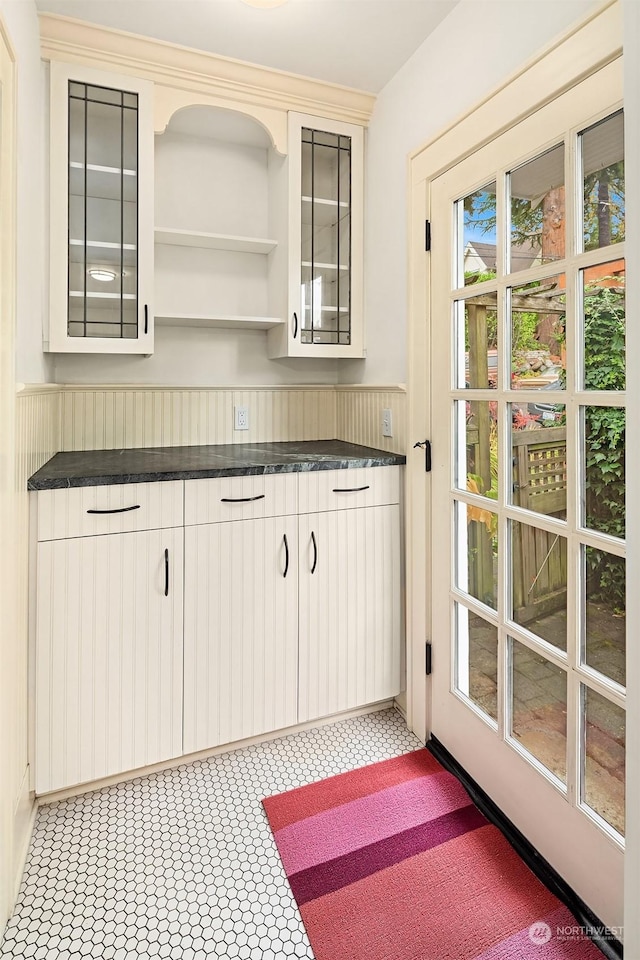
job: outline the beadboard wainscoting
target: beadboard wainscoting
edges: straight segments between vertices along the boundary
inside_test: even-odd
[[[27,492],[27,478],[60,449],[60,388],[54,384],[18,389],[16,396],[15,455],[16,473],[16,556],[17,628],[13,650],[16,682],[13,691],[14,702],[12,712],[15,723],[14,731],[13,769],[8,772],[14,797],[13,845],[13,874],[17,884],[21,877],[30,837],[35,807],[30,790],[29,773],[29,667],[28,662],[29,640],[29,500]]]
[[[396,453],[406,454],[406,390],[404,386],[339,386],[335,387],[337,399],[337,438],[349,442],[361,444]],[[391,409],[393,437],[382,437],[382,409]]]
[[[405,453],[406,437],[405,417],[406,394],[403,386],[288,386],[233,388],[180,388],[149,386],[60,385],[41,389],[48,393],[29,393],[31,403],[59,392],[60,449],[67,451],[161,446],[338,439],[399,453]],[[34,437],[29,450],[37,448],[45,409],[35,406],[30,407]],[[233,408],[237,405],[249,407],[249,430],[234,431]],[[383,437],[381,423],[383,408],[392,409],[393,438]]]
[[[333,387],[295,387],[192,389],[152,387],[86,386],[63,386],[62,391],[62,448],[67,451],[142,447],[328,439],[336,438],[336,395]],[[247,406],[249,413],[249,430],[235,431],[233,409],[237,405]]]

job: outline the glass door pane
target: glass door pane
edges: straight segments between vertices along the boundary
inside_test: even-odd
[[[624,175],[621,113],[617,113],[579,133],[567,134],[550,149],[500,172],[453,204],[454,252],[450,304],[450,473],[454,690],[469,709],[504,732],[507,742],[565,793],[569,787],[607,829],[623,832],[621,790],[624,753],[625,611],[625,265],[622,248],[595,265],[592,250],[624,240]],[[577,784],[568,756],[579,756],[582,782]],[[564,161],[578,150],[580,175]],[[569,219],[567,209],[581,210],[582,223]],[[502,685],[498,665],[504,658],[507,668]],[[581,705],[581,715],[567,711],[572,702]]]
[[[138,98],[136,94],[70,81],[69,86],[69,260],[68,287],[68,334],[73,337],[106,337],[135,339],[138,335]]]
[[[349,345],[351,338],[351,137],[304,128],[302,132],[302,158],[301,339],[303,343],[315,343]]]

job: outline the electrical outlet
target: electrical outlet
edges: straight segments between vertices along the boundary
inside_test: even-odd
[[[382,412],[382,435],[385,437],[393,437],[392,409],[388,408],[384,408]]]
[[[249,410],[248,406],[242,405],[234,405],[234,428],[236,431],[249,429]]]

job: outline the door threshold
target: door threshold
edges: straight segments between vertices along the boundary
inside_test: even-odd
[[[490,822],[498,828],[525,863],[538,878],[571,912],[586,934],[609,960],[623,960],[623,944],[614,937],[586,904],[508,818],[436,737],[431,736],[425,746],[446,770],[453,774],[467,791],[476,806]]]

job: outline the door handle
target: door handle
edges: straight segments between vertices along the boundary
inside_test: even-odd
[[[425,472],[431,472],[432,467],[431,444],[429,440],[426,440],[421,442],[417,442],[414,444],[414,448],[423,448],[425,452]]]
[[[119,508],[107,509],[88,509],[86,514],[95,514],[99,515],[110,514],[114,514],[128,512],[135,510],[140,509],[140,504],[131,506]]]
[[[283,574],[283,578],[286,578],[288,572],[289,566],[289,553],[288,542],[286,534],[283,535],[283,540],[285,551],[285,568]]]
[[[356,492],[360,492],[369,489],[369,485],[353,488],[333,488],[332,492],[339,493]]]
[[[293,315],[294,327],[293,338],[294,339],[296,339],[298,331],[298,319],[297,314],[294,310]]]
[[[169,591],[169,551],[167,547],[164,552],[165,570],[165,585],[164,594],[167,598]]]
[[[318,558],[318,551],[316,539],[314,532],[312,530],[311,535],[311,540],[313,545],[314,553],[314,557],[312,566],[311,571],[311,575],[315,572],[317,564]]]

